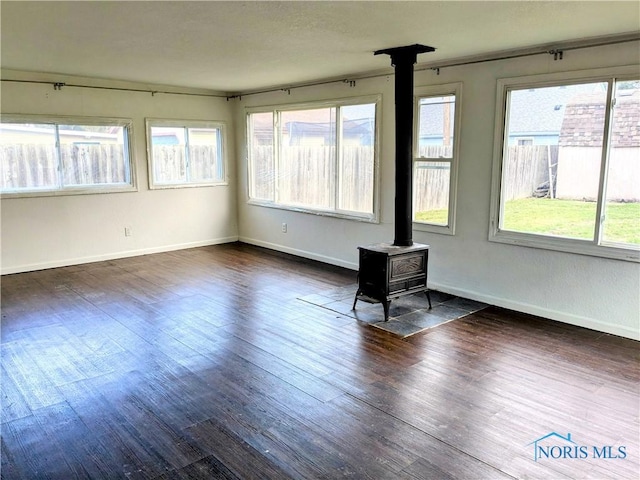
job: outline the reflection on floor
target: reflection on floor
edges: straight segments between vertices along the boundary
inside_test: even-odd
[[[371,304],[358,300],[355,311],[352,308],[357,285],[353,284],[302,297],[299,299],[311,304],[346,315],[404,338],[445,323],[457,319],[486,308],[487,304],[440,292],[433,290],[429,290],[433,309],[429,309],[426,295],[422,293],[404,296],[391,301],[389,320],[385,323],[383,309],[380,304]]]

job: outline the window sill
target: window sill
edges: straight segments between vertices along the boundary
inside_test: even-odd
[[[417,231],[433,233],[445,235],[449,235],[453,236],[455,233],[453,227],[446,225],[440,225],[423,223],[413,221],[413,230]]]
[[[250,200],[246,203],[249,205],[291,211],[319,216],[323,216],[355,221],[378,224],[379,222],[378,214],[364,214],[360,215],[338,211],[333,211],[317,210],[309,208],[290,205],[278,204],[266,201]]]
[[[227,181],[211,183],[195,183],[173,184],[151,184],[149,187],[150,190],[181,189],[184,188],[199,188],[208,187],[227,186],[229,185]]]
[[[498,231],[490,234],[489,241],[533,248],[543,249],[576,254],[606,258],[640,263],[640,250],[632,248],[619,247],[611,245],[596,245],[591,241],[522,233],[507,231]]]
[[[121,187],[107,187],[84,188],[67,188],[59,190],[38,190],[14,192],[1,192],[0,197],[2,199],[26,198],[43,197],[73,196],[75,195],[90,195],[105,194],[120,193],[137,192],[138,190],[137,186],[133,185],[128,185]]]

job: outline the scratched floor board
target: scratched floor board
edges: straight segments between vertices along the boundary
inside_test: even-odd
[[[640,351],[638,342],[494,307],[403,339],[339,313],[317,307],[299,298],[334,290],[339,301],[355,283],[355,272],[239,243],[233,243],[12,275],[2,277],[1,479],[79,478],[186,479],[334,479],[560,479],[564,478],[637,479],[640,473],[639,419]],[[578,446],[625,446],[627,458],[535,459],[532,442],[552,432],[571,436]]]

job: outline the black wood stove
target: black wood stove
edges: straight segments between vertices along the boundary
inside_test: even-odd
[[[392,300],[401,296],[425,291],[431,309],[431,301],[427,287],[428,245],[419,244],[412,242],[412,171],[413,139],[413,89],[414,66],[418,54],[435,51],[432,47],[421,45],[412,45],[376,51],[375,54],[387,54],[391,56],[391,63],[395,68],[395,118],[396,128],[395,219],[394,225],[395,235],[393,243],[383,243],[357,247],[359,251],[358,289],[353,304],[354,310],[358,300],[382,303],[386,322],[389,316],[389,307]]]

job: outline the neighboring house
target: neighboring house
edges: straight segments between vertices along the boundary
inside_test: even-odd
[[[330,145],[334,144],[335,128],[335,124],[328,122],[307,122],[294,121],[286,123],[284,127],[285,131],[284,137],[289,139],[289,145],[300,145],[308,146],[315,145],[319,146]],[[366,119],[343,120],[342,129],[343,133],[342,137],[342,141],[346,144],[353,146],[372,146],[374,137],[375,125],[371,119],[365,118]]]
[[[335,141],[335,112],[328,109],[315,109],[311,110],[298,110],[290,112],[282,111],[283,130],[282,137],[284,144],[290,146],[318,146],[333,145]],[[367,111],[353,113],[362,113],[362,118],[348,118],[344,116],[342,122],[342,143],[351,146],[373,146],[375,135],[375,118]],[[270,114],[253,116],[253,138],[261,145],[271,145],[273,141],[273,121]],[[356,106],[347,108],[354,110]]]
[[[48,128],[41,125],[36,126],[28,124],[8,123],[1,123],[0,127],[1,135],[0,140],[4,144],[49,144],[53,142],[54,131],[53,126]],[[122,131],[120,127],[101,127],[97,128],[105,131],[87,131],[77,128],[59,128],[58,133],[62,144],[115,144],[122,143],[121,137]],[[154,144],[177,145],[184,141],[184,133],[183,128],[162,127],[154,132],[153,136]],[[190,128],[190,134],[197,139],[208,139],[211,135],[210,129]]]
[[[420,118],[419,124],[420,128],[419,137],[419,147],[453,145],[453,138],[450,133],[454,131],[453,127],[454,123],[453,107],[455,103],[454,97],[445,97],[420,104],[419,114]],[[448,127],[445,132],[445,126],[448,122]],[[445,142],[445,134],[448,138]]]
[[[512,92],[510,100],[508,142],[509,146],[544,145],[557,145],[565,112],[565,107],[572,95],[591,92],[599,88],[599,84],[575,85],[569,89],[565,86],[518,90]],[[429,102],[420,106],[420,123],[419,146],[443,145],[446,118],[451,123],[449,131],[453,131],[453,114],[446,114],[446,110],[450,106],[445,102]]]
[[[0,140],[4,144],[52,144],[54,140],[54,130],[53,125],[49,128],[37,125],[10,123],[0,123],[0,130],[2,133]],[[121,143],[121,129],[118,127],[100,127],[105,131],[86,131],[78,129],[66,128],[60,127],[58,131],[59,137],[62,144],[116,144]]]
[[[602,159],[602,142],[605,118],[605,93],[578,94],[567,105],[560,132],[557,177],[557,198],[596,201],[598,192]],[[609,168],[607,174],[607,200],[617,202],[640,202],[640,90],[636,89],[618,90],[611,130],[611,147],[609,153]]]
[[[571,99],[567,106],[560,131],[559,147],[601,147],[604,122],[606,96],[604,92],[599,93],[583,94]],[[640,144],[640,89],[630,89],[617,91],[612,129],[611,148],[638,148]]]
[[[576,95],[595,92],[603,95],[600,84],[575,85],[570,87],[564,86],[557,86],[513,91],[510,95],[509,125],[508,140],[509,145],[557,145],[566,112],[566,107]]]
[[[592,84],[517,90],[510,92],[510,108],[508,114],[508,145],[511,159],[506,169],[510,187],[506,195],[507,200],[532,196],[591,201],[597,200],[600,182],[602,159],[602,145],[605,126],[606,92],[601,82]],[[608,201],[619,202],[640,202],[640,90],[636,88],[619,89],[616,93],[616,102],[611,129],[611,147],[609,152],[606,191]]]
[[[185,146],[185,131],[184,127],[152,127],[152,140],[154,145],[178,145]],[[209,145],[216,141],[214,139],[215,135],[210,128],[205,128],[189,127],[189,144],[202,144]]]
[[[541,96],[540,90],[520,91],[513,93],[510,114],[511,120],[509,136],[509,145],[556,145],[564,112],[563,103],[563,94],[558,87],[553,89],[546,89]],[[444,131],[444,118],[448,118],[453,125],[453,115],[445,115],[446,103],[430,103],[421,106],[420,117],[419,146],[443,145]],[[453,131],[451,127],[449,131]]]

